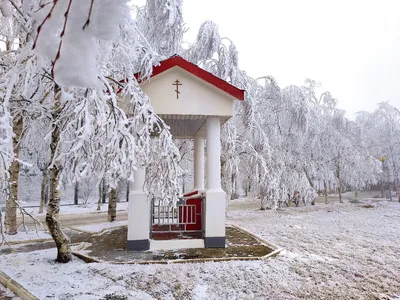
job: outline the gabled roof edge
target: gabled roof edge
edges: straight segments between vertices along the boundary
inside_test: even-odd
[[[183,69],[195,76],[205,81],[228,94],[239,100],[243,101],[244,99],[245,90],[240,89],[225,81],[209,72],[190,62],[178,55],[174,55],[167,59],[160,62],[159,65],[153,67],[153,71],[151,77],[156,76],[172,68],[173,67],[178,66]],[[140,79],[140,72],[135,74],[136,79]]]

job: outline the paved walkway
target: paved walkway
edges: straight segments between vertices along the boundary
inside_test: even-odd
[[[95,224],[102,223],[107,221],[107,212],[90,212],[92,213],[68,214],[60,214],[60,219],[63,227],[66,228],[79,226]],[[128,220],[128,213],[125,209],[125,211],[117,211],[117,221],[123,221]],[[34,229],[35,227],[32,219],[28,217],[25,217],[25,223],[28,228]],[[45,216],[41,216],[37,219],[45,225]],[[19,218],[17,222],[22,222]]]

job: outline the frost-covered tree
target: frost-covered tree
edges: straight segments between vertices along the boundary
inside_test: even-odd
[[[389,190],[393,189],[397,191],[400,169],[400,152],[399,148],[400,142],[400,113],[398,109],[386,102],[378,103],[377,109],[373,113],[361,112],[358,113],[356,121],[361,128],[363,136],[363,142],[370,155],[381,161],[381,165],[382,171],[380,180],[382,185],[382,198],[384,189]],[[387,187],[383,187],[386,183]]]
[[[19,171],[21,162],[20,155],[21,140],[26,131],[29,127],[29,121],[39,117],[43,115],[43,102],[45,102],[48,94],[49,80],[46,76],[38,76],[36,71],[41,68],[41,64],[26,46],[29,39],[27,20],[17,4],[19,2],[13,2],[13,7],[10,3],[5,9],[3,5],[3,18],[0,23],[2,29],[7,28],[8,32],[5,50],[0,53],[3,62],[0,79],[0,92],[3,103],[7,105],[12,119],[12,123],[13,133],[12,142],[13,153],[9,158],[10,167],[8,168],[6,173],[9,178],[9,183],[6,189],[8,192],[8,197],[6,203],[6,214],[5,231],[9,234],[17,234],[17,225],[16,221],[18,202],[18,185]]]
[[[200,27],[196,40],[183,55],[187,59],[222,79],[241,88],[245,88],[247,84],[246,81],[246,75],[238,68],[238,52],[232,41],[227,38],[221,38],[218,30],[218,26],[212,21],[206,21]],[[222,152],[221,153],[221,167],[222,187],[227,193],[227,199],[234,197],[238,188],[238,184],[240,180],[238,167],[239,165],[237,141],[236,121],[239,116],[238,111],[240,111],[241,103],[235,103],[234,116],[223,127],[221,137]]]
[[[375,182],[379,171],[376,160],[367,153],[361,135],[360,128],[354,123],[345,118],[345,112],[336,108],[337,100],[327,91],[317,97],[315,89],[321,86],[312,80],[307,79],[303,90],[308,99],[314,117],[310,118],[311,126],[309,126],[312,134],[307,136],[306,140],[312,142],[312,146],[309,150],[311,151],[310,156],[312,159],[307,161],[312,167],[309,172],[305,166],[304,171],[313,178],[324,182],[324,193],[327,202],[328,182],[336,183],[339,195],[340,202],[342,202],[342,197],[341,192],[346,187],[357,189],[365,188]]]
[[[40,190],[40,196],[39,213],[42,213],[47,204],[48,200],[49,183],[48,170],[50,155],[49,138],[50,140],[49,134],[51,131],[51,120],[50,116],[44,114],[32,115],[32,119],[28,119],[25,123],[29,124],[29,127],[25,129],[25,134],[21,142],[22,155],[23,159],[28,161],[33,166],[31,167],[36,168],[41,172],[42,180]],[[29,152],[29,158],[24,154]]]
[[[185,31],[182,10],[183,0],[147,0],[145,7],[138,8],[137,19],[138,28],[143,34],[152,48],[158,53],[166,57],[169,57],[175,54],[182,54],[182,38]]]
[[[94,175],[106,179],[113,190],[116,186],[119,180],[134,180],[133,173],[136,167],[149,164],[150,174],[157,176],[160,180],[149,177],[147,188],[153,193],[172,201],[176,200],[178,187],[176,179],[180,171],[177,162],[179,155],[165,124],[156,116],[147,98],[141,90],[133,75],[140,70],[142,79],[148,77],[151,73],[152,66],[157,63],[157,53],[148,47],[130,16],[126,1],[106,1],[96,0],[83,3],[72,1],[51,1],[42,5],[41,1],[32,1],[17,10],[23,15],[23,26],[28,32],[28,38],[13,58],[13,68],[10,68],[12,84],[5,84],[4,94],[11,95],[18,99],[26,88],[34,88],[30,81],[40,78],[47,81],[41,84],[35,96],[29,95],[28,100],[36,104],[47,98],[44,110],[52,125],[48,134],[50,151],[49,163],[50,179],[50,194],[46,217],[46,222],[58,249],[57,262],[69,262],[71,256],[67,238],[64,234],[58,218],[60,201],[60,183],[64,181],[73,183]],[[18,81],[18,67],[25,68],[28,79]],[[35,61],[34,66],[25,63],[30,60]],[[150,144],[151,134],[156,136]],[[7,106],[10,96],[4,101]],[[9,138],[7,146],[11,150]]]

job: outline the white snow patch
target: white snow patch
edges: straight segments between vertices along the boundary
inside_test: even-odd
[[[88,225],[77,226],[71,227],[73,229],[77,229],[89,232],[91,232],[95,233],[100,232],[106,229],[118,227],[122,226],[127,225],[127,221],[114,221],[116,222],[111,222],[103,223]]]
[[[26,231],[21,231],[21,230],[15,235],[6,235],[5,233],[5,238],[7,242],[14,242],[12,243],[19,242],[32,240],[43,239],[51,239],[51,236],[47,233],[43,231],[34,231],[30,230]]]
[[[196,285],[193,290],[193,299],[196,300],[202,300],[207,299],[209,298],[207,294],[207,286],[203,285]]]

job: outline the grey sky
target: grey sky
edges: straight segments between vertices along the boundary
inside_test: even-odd
[[[348,110],[348,117],[352,118],[352,114],[359,110],[373,110],[376,102],[387,101],[400,108],[400,0],[382,0],[378,1],[362,0],[276,0],[272,1],[252,0],[241,1],[235,0],[185,0],[183,8],[184,18],[190,30],[184,39],[193,42],[199,27],[204,20],[212,20],[219,25],[221,35],[228,37],[237,45],[240,53],[240,67],[248,72],[253,77],[273,75],[282,87],[291,84],[301,85],[306,77],[322,82],[323,88],[330,91],[339,101],[339,107]]]
[[[306,77],[322,82],[322,90],[329,90],[339,101],[339,107],[346,110],[348,118],[353,118],[355,112],[362,110],[373,111],[377,102],[388,101],[400,109],[400,0],[248,0],[244,1],[234,0],[184,0],[183,9],[184,19],[189,29],[185,37],[186,42],[194,42],[200,24],[206,20],[211,20],[218,24],[222,36],[230,38],[236,45],[239,51],[240,67],[253,77],[273,75],[282,87],[291,84],[301,85]],[[135,0],[135,4],[144,4],[146,0]]]

